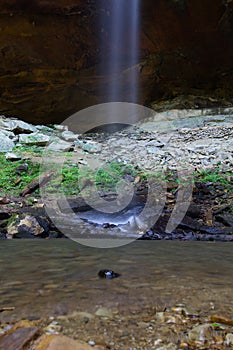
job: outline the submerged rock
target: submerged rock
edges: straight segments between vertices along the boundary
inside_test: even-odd
[[[111,279],[116,278],[120,276],[120,274],[113,272],[115,271],[105,269],[104,270],[100,270],[98,273],[98,275],[100,278]]]

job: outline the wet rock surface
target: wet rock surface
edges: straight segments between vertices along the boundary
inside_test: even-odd
[[[111,279],[115,278],[120,277],[120,274],[119,273],[115,273],[114,271],[106,269],[102,270],[101,269],[98,273],[98,275],[100,278]]]

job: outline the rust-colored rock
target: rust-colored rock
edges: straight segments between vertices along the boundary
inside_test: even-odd
[[[107,101],[106,95],[113,78],[101,74],[98,68],[113,44],[106,39],[104,51],[98,41],[102,27],[98,24],[100,13],[110,17],[107,22],[111,23],[112,18],[108,11],[109,0],[1,0],[0,5],[0,112],[7,115],[15,115],[24,120],[41,123],[62,121],[71,114],[88,106]],[[210,95],[218,99],[225,98],[231,100],[233,95],[232,79],[233,45],[232,37],[233,31],[233,1],[224,0],[175,0],[141,0],[140,60],[135,68],[139,76],[140,86],[139,104],[147,104],[154,100],[173,98],[180,94]],[[123,64],[122,71],[116,79],[121,79],[122,90],[121,101],[129,101],[129,76],[127,66]],[[122,58],[127,57],[127,46],[122,51]],[[105,31],[110,31],[106,26]]]
[[[33,350],[93,350],[93,347],[92,347],[87,344],[81,343],[68,337],[61,335],[44,335],[37,341],[37,345],[34,346]]]
[[[229,319],[229,318],[223,316],[213,315],[210,317],[210,321],[213,322],[215,322],[224,324],[228,325],[233,326],[233,319]]]
[[[31,342],[38,333],[39,331],[37,327],[29,327],[25,328],[19,328],[15,330],[14,331],[0,337],[0,350],[24,350],[27,345]]]

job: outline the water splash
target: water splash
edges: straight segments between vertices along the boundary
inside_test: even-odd
[[[101,27],[100,47],[102,52],[101,59],[101,75],[108,77],[107,89],[105,91],[104,102],[130,102],[137,103],[139,96],[139,71],[138,67],[139,57],[139,40],[140,18],[140,0],[113,0],[109,1],[107,10],[102,13],[100,17]]]

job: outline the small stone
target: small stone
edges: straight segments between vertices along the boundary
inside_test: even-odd
[[[66,141],[72,141],[70,142],[77,140],[78,136],[78,135],[73,133],[73,132],[66,130],[61,133],[61,137]]]
[[[182,309],[183,311],[182,307],[173,307],[172,306],[171,311],[178,314],[182,314]]]
[[[89,345],[78,341],[63,335],[44,335],[38,339],[34,350],[94,350],[92,349],[94,348]]]
[[[146,142],[145,146],[148,147],[157,147],[159,148],[164,147],[164,144],[159,141],[155,140],[151,140],[153,141]]]
[[[179,348],[182,349],[188,349],[189,347],[189,345],[187,343],[183,342],[181,344],[180,342]]]
[[[155,319],[160,322],[162,323],[166,322],[166,316],[165,312],[157,312],[155,316]]]
[[[225,344],[228,346],[233,345],[233,334],[232,333],[228,333],[226,336]]]
[[[101,144],[92,141],[86,142],[78,140],[74,142],[77,148],[82,148],[82,150],[87,152],[90,153],[100,153],[102,151],[102,147]]]
[[[55,130],[62,131],[67,131],[68,130],[68,126],[64,125],[54,124],[54,126],[53,126]]]
[[[214,330],[212,326],[209,324],[201,324],[203,325],[199,325],[190,330],[188,334],[189,340],[193,341],[197,341],[204,342],[212,339],[214,334]]]
[[[104,270],[100,270],[98,273],[98,275],[100,278],[111,279],[116,278],[120,276],[120,274],[113,272],[115,271],[105,269]]]
[[[54,131],[54,129],[50,127],[43,125],[36,125],[36,129],[41,132],[44,133],[52,134]]]
[[[160,345],[163,341],[161,340],[163,339],[158,339],[154,341],[154,346]]]
[[[55,138],[48,146],[47,149],[48,151],[61,152],[67,152],[71,150],[72,148],[72,143],[66,142],[68,141],[60,140],[59,138]]]
[[[59,322],[53,321],[52,323],[48,325],[45,329],[46,334],[59,334],[61,332],[62,328],[58,323]]]
[[[158,148],[156,147],[147,147],[147,152],[150,154],[158,154],[156,153],[160,154],[160,152]]]
[[[24,163],[20,165],[15,168],[15,173],[19,175],[21,175],[21,173],[24,173],[28,171],[28,164],[26,163]]]
[[[99,308],[95,313],[96,316],[104,317],[108,318],[112,318],[113,316],[112,312],[110,312],[112,311],[106,308]]]
[[[89,340],[88,344],[91,346],[95,346],[95,341],[91,340]]]
[[[18,154],[11,152],[9,152],[5,154],[5,156],[6,160],[15,161],[21,160],[22,158],[22,156]]]
[[[189,318],[195,318],[199,317],[198,313],[193,309],[184,307],[183,309],[182,307],[182,315]]]
[[[157,350],[177,350],[177,346],[174,344],[170,343],[167,345],[165,345],[161,347],[157,348]]]

